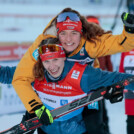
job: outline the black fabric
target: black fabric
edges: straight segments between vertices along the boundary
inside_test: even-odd
[[[50,125],[51,124],[50,121],[49,117],[46,111],[46,107],[44,110],[40,108],[44,105],[39,105],[35,107],[34,108],[33,110],[35,111],[39,109],[42,111],[41,117],[39,118],[40,122],[44,125]]]
[[[31,114],[26,111],[25,114],[24,114],[21,122],[23,122],[32,118],[36,117],[37,116],[33,113],[34,114]],[[33,130],[27,133],[28,134],[34,134],[35,130]],[[46,134],[46,133],[42,131],[43,132],[38,133],[39,134]],[[38,129],[41,129],[39,128],[38,127],[37,131],[38,132]]]
[[[41,108],[43,105],[43,104],[39,105],[38,105],[31,110],[35,111],[36,111],[36,110]],[[35,116],[36,116],[36,115],[35,114]]]
[[[119,88],[114,87],[110,86],[107,87],[107,92],[105,93],[104,98],[107,99],[112,103],[121,102],[123,99],[123,94],[124,86]]]
[[[34,114],[29,114],[26,110],[25,115],[24,114],[21,122],[23,122],[35,117],[37,116],[33,113]],[[33,130],[27,133],[28,134],[34,134],[35,130]]]
[[[134,27],[129,27],[125,26],[125,31],[129,32],[127,33],[132,33],[133,35],[134,31]]]
[[[127,18],[128,19],[124,20],[124,16],[127,14],[124,12],[121,17],[123,21],[123,22],[127,22],[129,24],[125,24],[125,30],[130,33],[134,33],[134,25],[133,27],[134,21],[134,15],[132,14],[128,14]],[[130,24],[132,25],[129,25]]]
[[[126,21],[130,24],[134,24],[134,15],[132,14],[128,14],[127,20]]]
[[[46,126],[51,124],[50,121],[49,117],[46,111],[46,107],[43,111],[41,108],[42,112],[40,119],[39,117],[40,122],[44,125],[46,125]]]
[[[105,105],[103,100],[99,101],[99,110],[92,109],[88,109],[88,107],[85,107],[83,113],[83,117],[87,131],[88,131],[88,134],[110,134],[109,130],[108,121],[107,111],[106,110],[104,106]],[[103,109],[105,109],[104,111],[106,112],[103,115]],[[105,118],[105,122],[104,120]]]
[[[134,134],[134,116],[132,116],[128,115],[127,118],[127,122],[126,120],[127,124],[127,134]]]
[[[109,120],[106,107],[105,100],[102,100],[102,105],[103,113],[103,117],[104,127],[106,134],[110,134],[109,124]]]

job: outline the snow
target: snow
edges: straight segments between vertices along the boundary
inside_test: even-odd
[[[53,17],[62,10],[66,7],[70,7],[77,10],[78,11],[83,15],[94,15],[101,16],[100,21],[102,27],[106,30],[110,30],[111,27],[114,20],[114,18],[112,17],[105,17],[106,15],[110,16],[110,15],[114,16],[116,12],[118,4],[116,0],[102,0],[100,1],[105,1],[105,4],[99,4],[89,3],[90,0],[77,0],[77,2],[74,0],[63,1],[64,0],[56,0],[56,2],[53,0],[47,0],[45,1],[45,5],[41,0],[42,4],[34,0],[33,4],[18,4],[7,2],[0,3],[0,41],[2,42],[7,41],[5,42],[15,41],[19,42],[28,41],[34,41],[39,34],[41,33],[52,17]],[[108,111],[110,128],[111,134],[126,134],[126,117],[124,109],[124,101],[121,102],[116,104],[110,104],[107,100],[106,103],[107,109]],[[4,130],[15,125],[21,121],[23,113],[16,113],[18,114],[13,114],[7,115],[9,114],[1,115],[0,118],[0,131]],[[113,33],[117,34],[121,33],[123,26],[120,16],[117,20],[117,25]],[[120,58],[120,54],[119,54],[112,56],[112,61],[114,61],[114,70],[118,71],[118,67]],[[0,63],[1,64],[12,66],[17,64],[15,63],[9,64],[9,62],[4,62],[6,63]],[[126,9],[123,5],[120,12],[120,14],[124,11],[126,11]],[[30,15],[36,15],[36,17],[30,17]],[[2,15],[6,15],[3,18]],[[20,15],[17,18],[16,15]],[[34,3],[38,3],[37,5]]]

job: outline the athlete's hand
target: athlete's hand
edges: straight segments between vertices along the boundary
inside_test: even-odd
[[[134,33],[134,14],[125,13],[125,11],[121,16],[123,22],[125,26],[125,30],[130,33]]]
[[[112,103],[114,103],[122,101],[123,97],[123,91],[124,87],[117,88],[115,87],[109,86],[108,88],[107,86],[107,91],[105,95],[104,96],[105,99],[107,99]]]
[[[38,107],[35,111],[36,116],[39,118],[40,122],[44,125],[51,125],[49,124],[53,123],[53,118],[49,110],[43,105],[42,106],[41,105],[39,109]]]

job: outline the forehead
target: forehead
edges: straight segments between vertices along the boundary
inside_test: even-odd
[[[74,32],[79,33],[78,31],[74,30],[63,30],[58,34],[66,32],[64,33],[70,33]]]
[[[43,61],[44,63],[47,62],[54,62],[55,60],[58,61],[64,61],[64,58],[55,58],[51,59]]]

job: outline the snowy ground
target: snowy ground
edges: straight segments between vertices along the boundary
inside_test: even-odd
[[[79,5],[77,4],[81,2],[78,2],[75,6],[75,4],[70,5],[66,1],[66,5],[60,4],[56,4],[55,6],[55,3],[50,5],[48,1],[47,0],[47,4],[37,5],[28,4],[24,5],[8,4],[0,4],[0,41],[8,41],[6,42],[15,41],[21,42],[26,41],[34,41],[37,36],[42,32],[44,28],[53,16],[60,12],[63,8],[67,7],[71,7],[79,11],[81,14],[86,15],[92,15],[103,16],[100,19],[101,26],[106,30],[109,30],[114,20],[114,18],[105,17],[105,15],[113,15],[116,13],[117,5],[112,7],[104,5],[106,6],[101,5],[97,4],[97,5],[85,3],[88,1],[86,0],[83,4]],[[124,113],[124,102],[119,103],[115,104],[109,104],[109,102],[107,102],[107,106],[110,123],[110,126],[111,134],[126,134],[126,117]],[[0,116],[0,131],[1,131],[8,128],[13,126],[20,122],[22,118],[22,113],[17,113],[19,114],[5,115]],[[117,22],[117,24],[116,29],[112,32],[115,34],[121,33],[122,29],[122,23],[120,19],[120,17]],[[119,55],[114,55],[116,56],[111,57],[115,64],[114,65],[114,69],[117,70],[119,62]],[[121,12],[122,12],[126,10],[125,8],[121,8]],[[31,15],[38,15],[35,17],[28,17]],[[19,18],[14,16],[19,15]],[[5,15],[5,17],[1,16]],[[7,64],[8,66],[8,61]],[[13,63],[12,66],[14,65]]]

